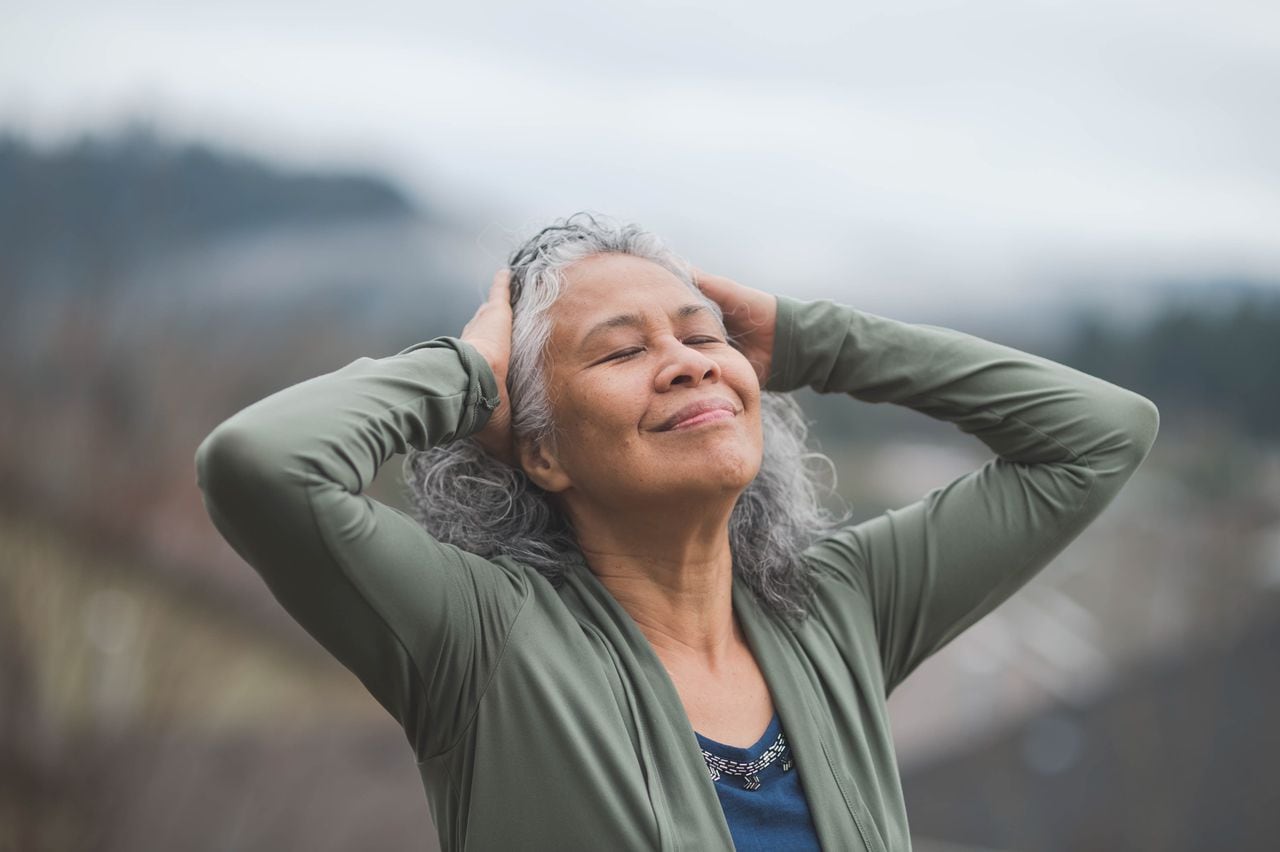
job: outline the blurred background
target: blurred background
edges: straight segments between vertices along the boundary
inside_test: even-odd
[[[1280,832],[1280,382],[1280,10],[1253,0],[1058,0],[844,4],[642,0],[625,6],[555,0],[466,4],[275,2],[191,4],[49,0],[6,7],[0,27],[0,822],[0,850],[314,850],[438,848],[410,749],[392,718],[276,606],[260,579],[212,529],[194,481],[194,447],[220,420],[280,387],[441,334],[458,334],[514,243],[551,219],[585,208],[647,225],[700,267],[795,298],[831,298],[897,319],[949,326],[1061,361],[1149,396],[1163,413],[1159,443],[1112,507],[1024,589],[922,666],[889,700],[911,823],[918,850],[1273,850]],[[990,457],[977,440],[910,410],[804,393],[816,445],[837,462],[839,493],[859,520],[912,501]],[[405,507],[398,462],[374,483],[377,498]]]

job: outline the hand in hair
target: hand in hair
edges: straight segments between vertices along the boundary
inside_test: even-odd
[[[730,337],[754,367],[762,387],[768,382],[776,330],[777,302],[775,295],[745,286],[728,278],[711,274],[693,267],[694,282],[704,294],[719,305],[723,313],[726,329]]]
[[[479,308],[463,329],[460,339],[473,345],[487,361],[497,380],[501,404],[493,412],[484,428],[472,436],[486,452],[508,465],[515,466],[516,462],[511,426],[511,406],[506,382],[510,357],[512,325],[512,312],[509,287],[510,271],[504,268],[495,273],[487,299]]]

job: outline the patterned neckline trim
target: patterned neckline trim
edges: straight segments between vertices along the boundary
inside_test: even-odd
[[[739,779],[745,790],[758,790],[762,785],[759,773],[780,759],[782,772],[790,771],[795,764],[784,734],[779,728],[776,735],[766,748],[755,759],[748,761],[738,761],[723,757],[703,748],[702,753],[712,781],[719,781],[725,775]],[[715,745],[724,745],[698,734],[699,739]],[[776,712],[770,726],[770,731],[779,724]],[[749,752],[754,751],[759,742],[748,749],[740,749]],[[768,736],[767,732],[760,742],[764,742]]]

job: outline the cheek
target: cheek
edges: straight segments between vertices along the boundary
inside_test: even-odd
[[[625,375],[601,377],[588,383],[580,383],[568,389],[556,406],[556,421],[561,427],[561,434],[579,446],[596,450],[601,446],[618,446],[635,440],[644,416],[647,397],[637,381]]]
[[[761,404],[761,393],[753,372],[748,375],[750,381],[745,380],[738,386],[747,419],[744,439],[750,446],[750,454],[754,459],[754,464],[758,465],[763,455],[763,449],[764,445]]]

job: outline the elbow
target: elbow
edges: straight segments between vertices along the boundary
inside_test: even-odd
[[[1129,393],[1129,402],[1124,408],[1122,413],[1124,432],[1127,437],[1132,456],[1132,464],[1135,468],[1143,462],[1152,448],[1158,436],[1160,421],[1159,409],[1153,401],[1146,397],[1136,393]]]
[[[1149,451],[1154,444],[1158,435],[1160,423],[1160,412],[1155,403],[1148,398],[1140,396],[1138,406],[1140,413],[1137,419],[1139,439],[1145,451]]]
[[[268,469],[261,442],[253,433],[226,421],[213,430],[198,446],[194,458],[197,484],[210,506],[243,493],[245,488],[253,488],[253,481],[260,481],[263,473]]]

